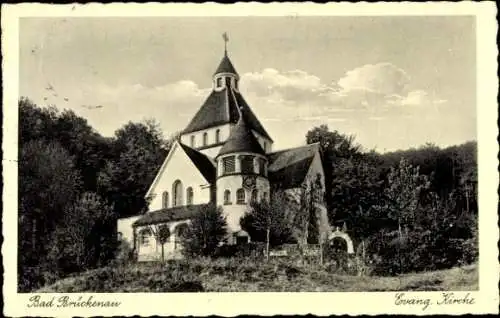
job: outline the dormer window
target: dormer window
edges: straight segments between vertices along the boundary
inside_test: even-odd
[[[223,80],[222,77],[220,77],[216,79],[216,88],[222,88],[223,84]]]

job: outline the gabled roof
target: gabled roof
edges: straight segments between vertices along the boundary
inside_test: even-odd
[[[250,152],[264,155],[265,152],[260,145],[250,128],[247,124],[244,116],[240,116],[240,118],[236,125],[232,128],[229,136],[227,140],[219,152],[218,156],[230,153],[245,152]]]
[[[281,169],[289,165],[307,158],[312,157],[319,151],[319,143],[315,143],[304,146],[277,151],[268,154],[269,166],[269,171],[276,171]]]
[[[145,195],[145,198],[149,197],[156,186],[171,158],[177,150],[179,146],[184,152],[191,160],[191,161],[201,173],[208,183],[213,183],[215,179],[215,163],[210,159],[203,154],[187,146],[182,144],[177,140],[176,140],[167,155]]]
[[[269,181],[273,184],[280,188],[285,189],[295,188],[300,186],[304,181],[307,175],[312,162],[314,157],[309,157],[302,160],[293,163],[279,170],[273,171],[269,171]]]
[[[232,63],[226,54],[225,54],[220,63],[217,69],[214,74],[225,73],[230,73],[238,75]]]
[[[216,168],[215,164],[212,160],[202,153],[179,142],[180,145],[188,156],[205,178],[205,179],[211,183],[215,182],[216,174]]]
[[[201,212],[200,211],[204,208],[210,204],[200,204],[198,205],[181,206],[158,210],[149,212],[143,215],[143,216],[133,223],[133,226],[139,226],[155,224],[188,219]]]
[[[278,151],[268,154],[268,158],[269,164],[268,169],[270,182],[275,184],[281,188],[288,189],[298,187],[304,182],[315,155],[319,155],[319,142],[305,146]]]

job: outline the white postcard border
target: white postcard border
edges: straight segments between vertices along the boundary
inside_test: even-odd
[[[328,4],[294,3],[274,3],[270,4],[242,3],[232,5],[206,4],[115,4],[62,5],[34,4],[2,5],[3,101],[3,174],[4,178],[3,205],[3,241],[2,249],[4,272],[4,316],[51,316],[174,315],[211,315],[234,316],[242,314],[313,314],[317,315],[342,314],[441,314],[498,313],[498,287],[499,277],[498,254],[498,178],[497,105],[496,98],[498,91],[496,34],[497,30],[495,2],[382,3],[376,3],[332,3]],[[403,15],[476,15],[477,41],[477,105],[479,201],[479,241],[480,245],[479,276],[479,291],[469,292],[476,302],[471,305],[431,306],[424,311],[420,306],[396,306],[394,302],[395,292],[351,293],[212,293],[190,294],[134,293],[99,294],[95,293],[75,294],[65,294],[76,300],[80,295],[84,299],[92,297],[101,301],[120,301],[120,306],[116,308],[27,308],[28,299],[35,294],[20,294],[16,293],[17,233],[17,143],[19,65],[19,18],[41,16],[47,17],[166,16],[283,16],[296,14],[304,16],[334,15],[338,16]],[[432,298],[434,302],[442,297],[442,292],[407,292],[412,297]],[[44,298],[59,297],[64,294],[42,294]]]

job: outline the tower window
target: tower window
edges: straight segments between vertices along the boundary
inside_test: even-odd
[[[206,146],[208,142],[208,135],[206,131],[204,134],[203,132],[203,146]]]
[[[219,78],[217,78],[216,82],[216,86],[217,88],[221,88],[222,86],[223,80],[220,76]]]
[[[224,205],[230,205],[231,203],[231,194],[230,190],[225,190],[224,193]]]
[[[241,188],[237,190],[236,194],[237,200],[237,204],[245,204],[245,193],[244,189]]]
[[[241,166],[241,172],[244,173],[254,173],[254,166],[253,161],[254,157],[253,156],[243,155],[244,156],[240,156]]]
[[[223,159],[223,174],[231,173],[235,172],[235,158],[234,156],[230,156]]]
[[[193,191],[192,187],[188,187],[186,191],[186,196],[187,200],[186,198],[187,203],[185,204],[189,205],[192,205],[193,203]]]
[[[162,207],[165,208],[163,209],[168,208],[169,202],[169,194],[166,190],[164,193],[163,191],[162,198]]]
[[[176,180],[173,185],[173,200],[172,204],[174,207],[177,206],[181,206],[182,204],[182,198],[183,188],[182,183],[180,180]]]
[[[217,129],[215,133],[215,142],[218,143],[220,142],[220,129]]]
[[[194,147],[195,143],[195,137],[193,134],[190,138],[190,143],[191,147]]]
[[[267,148],[267,144],[264,140],[263,145],[263,149],[266,153],[267,149],[265,148]]]

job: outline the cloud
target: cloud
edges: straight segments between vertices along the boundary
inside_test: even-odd
[[[379,63],[377,64],[368,64],[346,72],[345,76],[338,80],[337,84],[346,92],[359,91],[366,91],[372,93],[384,95],[400,95],[404,93],[405,89],[409,83],[410,79],[408,75],[405,71],[390,63]]]
[[[339,80],[326,84],[318,77],[301,70],[285,71],[281,72],[275,69],[267,68],[260,72],[246,73],[242,75],[242,89],[255,101],[260,104],[271,104],[278,108],[282,106],[295,107],[294,112],[301,108],[307,108],[310,116],[331,115],[342,110],[364,111],[385,111],[391,108],[434,105],[446,102],[445,100],[434,99],[426,92],[422,90],[411,90],[410,76],[402,69],[393,64],[385,62],[376,64],[367,64],[348,71]]]
[[[241,87],[244,87],[246,91],[256,95],[258,97],[272,98],[272,99],[283,103],[292,102],[291,104],[302,102],[314,102],[318,100],[328,100],[329,97],[336,94],[335,90],[328,86],[322,83],[320,78],[301,70],[294,70],[282,72],[271,68],[267,68],[260,72],[248,73],[242,74]]]
[[[448,102],[445,100],[438,100],[431,97],[426,91],[420,90],[416,90],[410,92],[400,100],[400,104],[402,105],[415,106],[427,105],[432,104],[432,105],[437,104],[442,104]]]
[[[270,125],[297,125],[301,127],[322,122],[347,127],[360,120],[367,119],[363,123],[392,118],[401,118],[405,115],[421,117],[418,108],[425,112],[428,105],[441,105],[446,101],[435,97],[423,90],[408,90],[409,78],[405,71],[389,63],[362,66],[347,72],[337,81],[333,81],[328,84],[319,77],[300,70],[280,71],[268,68],[258,72],[246,73],[241,76],[241,91],[259,119]],[[183,129],[188,123],[211,91],[211,87],[204,88],[189,79],[156,86],[149,86],[141,84],[115,86],[95,83],[90,86],[81,85],[69,98],[80,105],[89,104],[104,105],[99,111],[76,107],[81,114],[87,118],[106,135],[110,135],[129,120],[137,121],[147,118],[155,118],[165,132],[170,133]]]

